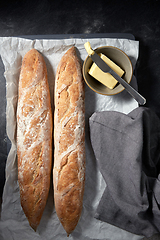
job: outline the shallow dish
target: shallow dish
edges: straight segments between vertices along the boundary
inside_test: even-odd
[[[100,47],[94,50],[97,53],[102,53],[124,70],[125,72],[122,78],[129,83],[131,82],[132,77],[133,73],[133,69],[132,64],[129,58],[126,53],[125,53],[121,50],[115,47],[109,46],[102,46],[104,47]],[[124,88],[121,84],[117,84],[113,89],[110,89],[101,83],[90,75],[89,75],[88,71],[90,68],[93,62],[91,58],[88,55],[83,64],[83,76],[85,81],[90,88],[94,91],[100,94],[107,95],[114,95],[119,93],[123,91],[125,89]]]

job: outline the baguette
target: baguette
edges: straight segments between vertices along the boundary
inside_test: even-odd
[[[58,66],[56,75],[55,88],[55,102],[54,125],[54,164],[53,173],[54,195],[55,208],[58,217],[68,235],[74,230],[79,220],[82,211],[85,175],[85,126],[84,103],[84,83],[81,70],[81,64],[77,56],[75,47],[71,47],[63,56]]]
[[[36,231],[41,219],[46,203],[50,186],[50,180],[52,156],[52,115],[50,99],[50,95],[47,77],[47,71],[44,59],[40,53],[34,49],[32,49],[28,52],[27,52],[23,59],[20,73],[17,114],[17,145],[18,167],[18,180],[19,184],[21,205],[31,227]]]

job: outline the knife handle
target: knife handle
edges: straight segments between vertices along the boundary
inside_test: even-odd
[[[141,95],[130,85],[123,79],[111,69],[109,72],[120,84],[124,87],[127,91],[140,105],[144,105],[146,103],[146,99]]]

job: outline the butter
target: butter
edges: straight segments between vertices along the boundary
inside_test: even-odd
[[[90,75],[106,86],[111,89],[113,89],[117,83],[117,81],[110,73],[106,73],[101,70],[94,62],[88,72]],[[109,67],[111,67],[113,71],[115,71],[121,78],[124,73],[124,71],[117,65],[107,57],[103,54],[101,53],[99,54],[102,59],[107,63]]]
[[[93,55],[94,53],[94,52],[91,47],[90,42],[86,42],[84,45],[85,48],[88,54],[89,55]]]

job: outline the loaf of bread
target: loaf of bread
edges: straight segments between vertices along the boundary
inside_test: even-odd
[[[44,59],[40,53],[36,49],[31,49],[24,57],[22,63],[19,81],[18,106],[17,109],[17,145],[18,167],[18,177],[20,192],[21,205],[30,225],[35,231],[40,222],[46,203],[48,196],[50,185],[50,177],[52,165],[52,114],[51,107],[49,85],[48,87],[47,71]]]
[[[53,172],[54,194],[55,209],[58,217],[68,235],[74,230],[79,220],[82,211],[84,187],[85,175],[85,138],[84,93],[84,83],[81,70],[81,64],[77,56],[75,47],[71,47],[63,56],[58,66],[56,75],[55,88],[55,102],[54,125],[54,167]]]

